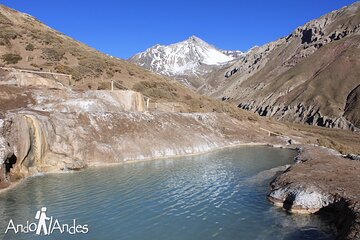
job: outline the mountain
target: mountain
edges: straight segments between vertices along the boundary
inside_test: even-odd
[[[214,72],[199,90],[203,94],[229,101],[241,108],[266,116],[274,117],[281,120],[335,128],[353,129],[360,128],[360,100],[359,96],[360,74],[360,1],[351,5],[325,15],[298,28],[288,36],[262,46],[253,48],[236,61],[232,65]]]
[[[125,60],[110,56],[71,38],[51,28],[32,16],[17,11],[0,4],[0,67],[15,68],[69,74],[73,76],[67,87],[77,90],[110,90],[112,79],[121,84],[123,88],[140,92],[157,102],[175,103],[181,105],[186,112],[225,112],[239,119],[246,118],[256,119],[257,116],[239,109],[232,105],[198,94],[173,80],[147,70]],[[58,79],[44,79],[43,77],[49,78],[49,75],[33,74],[28,73],[24,76],[28,82],[46,82],[49,88],[55,87]],[[0,81],[13,82],[21,82],[22,75],[0,69]],[[6,109],[11,108],[12,102],[1,103]],[[231,57],[221,54],[225,61]],[[0,119],[3,113],[0,105]],[[49,84],[49,80],[53,80],[54,84]]]
[[[130,88],[135,84],[146,79],[150,79],[155,82],[163,82],[169,84],[168,80],[158,75],[154,74],[124,60],[110,56],[100,52],[57,31],[44,24],[34,17],[7,7],[0,4],[0,66],[21,68],[70,74],[73,78],[71,83],[72,87],[83,89],[102,89],[109,88],[111,80],[121,80],[123,85]]]
[[[70,84],[71,88],[86,90],[91,89],[110,89],[112,80],[119,82],[126,88],[141,91],[145,94],[156,99],[162,99],[166,101],[177,101],[186,102],[185,96],[187,98],[191,97],[195,99],[200,98],[186,88],[176,82],[137,66],[125,60],[110,56],[71,38],[49,27],[34,17],[7,7],[0,4],[0,66],[34,70],[47,71],[73,75]]]
[[[157,73],[174,78],[184,85],[195,89],[205,83],[205,79],[208,74],[228,64],[243,53],[240,51],[222,51],[195,36],[192,36],[184,41],[167,46],[161,45],[156,45],[143,52],[137,54],[130,58],[129,61]]]

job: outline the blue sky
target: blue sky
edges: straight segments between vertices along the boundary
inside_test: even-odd
[[[219,1],[209,0],[155,0],[151,1],[141,0],[122,1],[110,0],[95,1],[91,0],[63,0],[59,1],[47,0],[34,0],[30,1],[18,0],[0,0],[1,3],[17,10],[31,14],[48,25],[103,52],[125,59],[158,43],[163,44],[174,43],[185,39],[192,35],[196,35],[206,41],[222,49],[233,50],[246,50],[255,45],[261,45],[289,34],[297,27],[324,14],[355,2],[354,0],[253,0],[246,1],[238,0],[223,0]]]

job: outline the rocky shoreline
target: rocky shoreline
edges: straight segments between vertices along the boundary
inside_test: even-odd
[[[356,160],[351,160],[343,156],[332,150],[314,145],[301,145],[297,146],[300,150],[297,158],[297,162],[271,182],[270,186],[271,190],[268,199],[276,205],[283,208],[292,213],[312,213],[324,216],[333,223],[337,230],[337,239],[360,239],[360,206],[359,202],[360,196],[360,189],[359,185],[360,179],[360,162]]]

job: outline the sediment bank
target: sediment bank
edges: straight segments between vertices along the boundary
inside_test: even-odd
[[[273,180],[270,186],[271,190],[269,197],[270,201],[292,213],[313,213],[322,215],[331,220],[337,229],[338,239],[360,239],[360,207],[359,203],[360,195],[360,161],[351,160],[330,149],[312,145],[301,145],[296,164],[292,165],[289,169]]]

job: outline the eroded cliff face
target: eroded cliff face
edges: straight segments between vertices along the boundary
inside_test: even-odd
[[[7,153],[6,159],[4,159],[6,169],[7,167],[6,177],[10,177],[14,180],[20,179],[35,174],[40,171],[39,167],[43,166],[45,156],[48,150],[47,134],[44,129],[40,124],[40,121],[33,115],[24,115],[22,116],[14,114],[16,115],[7,116],[5,119],[4,131],[5,131],[4,137],[7,145]]]
[[[1,123],[0,152],[2,171],[0,178],[4,184],[42,172],[52,172],[83,169],[88,166],[118,163],[134,160],[144,160],[154,158],[200,153],[223,147],[254,141],[263,142],[265,133],[261,134],[253,130],[251,124],[247,122],[242,122],[220,113],[190,113],[154,112],[144,111],[144,104],[143,97],[136,92],[126,91],[85,91],[55,90],[35,88],[21,91],[12,96],[14,100],[18,99],[27,92],[32,101],[15,101],[12,109],[5,112]]]
[[[271,116],[283,120],[333,128],[354,129],[359,127],[359,111],[353,111],[353,104],[346,103],[348,98],[359,84],[360,66],[359,56],[360,52],[360,3],[357,2],[349,6],[327,14],[298,28],[288,36],[260,47],[253,48],[231,66],[214,73],[201,90],[204,93],[233,103],[243,109],[258,113],[263,116]],[[228,72],[233,73],[229,77]]]
[[[222,147],[229,146],[243,142],[250,141],[252,135],[246,135],[247,129],[241,123],[222,114],[189,114],[157,113],[123,112],[79,112],[75,113],[45,112],[32,111],[28,110],[7,114],[5,120],[5,139],[8,145],[7,150],[7,156],[16,156],[16,162],[11,168],[11,177],[21,178],[41,172],[47,172],[80,169],[90,165],[110,163],[119,163],[131,160],[142,160],[154,158],[199,153]],[[239,133],[243,138],[239,141]]]
[[[240,108],[258,113],[261,116],[273,117],[277,119],[292,122],[297,122],[310,125],[317,126],[332,128],[338,128],[343,129],[350,130],[354,131],[356,129],[355,125],[351,122],[344,116],[325,115],[321,113],[320,107],[316,106],[307,106],[302,103],[285,105],[287,104],[274,104],[268,103],[258,104],[254,101],[250,103],[241,103],[237,106]]]

